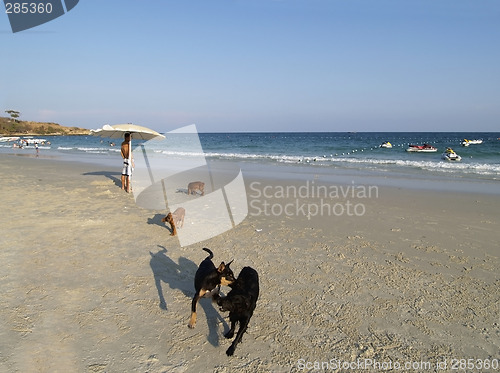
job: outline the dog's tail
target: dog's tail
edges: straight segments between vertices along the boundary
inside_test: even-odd
[[[213,257],[214,256],[212,251],[211,250],[207,248],[203,248],[203,250],[209,253],[209,255],[208,259],[210,259],[210,261]]]

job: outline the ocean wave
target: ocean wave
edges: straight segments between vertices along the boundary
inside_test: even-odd
[[[76,151],[90,153],[96,153],[121,152],[120,148],[105,147],[81,147],[77,146],[73,147],[64,146],[60,146],[56,148],[58,149],[56,150],[66,151]]]
[[[486,164],[474,162],[473,163],[457,162],[455,163],[442,160],[438,161],[420,161],[396,159],[372,159],[350,158],[334,158],[330,161],[348,164],[368,164],[376,166],[395,166],[411,168],[416,168],[429,171],[454,172],[460,171],[466,173],[475,173],[485,175],[496,175],[500,174],[500,164]]]
[[[155,153],[161,153],[162,155],[178,157],[203,157],[219,159],[238,160],[238,159],[245,160],[273,160],[277,161],[284,160],[288,160],[298,162],[300,161],[302,157],[296,156],[277,155],[261,154],[237,153],[209,152],[193,152],[173,151],[159,150]]]
[[[392,168],[402,168],[451,173],[461,172],[466,173],[473,173],[481,175],[500,175],[500,164],[488,164],[476,162],[469,163],[465,162],[459,162],[455,163],[442,160],[416,160],[394,159],[384,159],[353,157],[323,156],[308,156],[288,155],[262,154],[230,152],[188,152],[169,150],[159,150],[155,152],[164,156],[179,157],[203,157],[222,160],[261,161],[265,161],[289,164],[304,164],[322,166],[355,167],[372,166],[377,169]]]

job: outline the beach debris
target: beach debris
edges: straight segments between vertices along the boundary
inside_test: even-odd
[[[405,255],[401,252],[396,255],[395,254],[395,258],[396,260],[404,263],[408,263],[410,260],[407,258],[403,256]]]

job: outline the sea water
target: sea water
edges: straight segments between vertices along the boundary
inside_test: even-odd
[[[500,138],[500,133],[465,133],[439,132],[431,133],[411,132],[307,133],[202,133],[198,134],[203,152],[191,152],[189,144],[190,139],[179,134],[175,142],[153,140],[148,142],[133,140],[133,148],[147,147],[153,156],[171,160],[177,157],[203,156],[209,161],[226,161],[237,162],[242,170],[252,173],[267,173],[274,177],[278,171],[282,177],[302,175],[321,175],[324,180],[332,177],[341,178],[344,182],[360,176],[378,183],[395,184],[407,186],[417,183],[421,186],[429,181],[436,182],[440,181],[449,186],[462,182],[485,185],[485,191],[500,194]],[[120,139],[111,139],[88,136],[42,136],[48,143],[39,145],[39,156],[96,163],[108,166],[120,166]],[[0,153],[35,155],[35,148],[31,146],[22,149],[14,148],[12,143],[0,143]],[[439,149],[436,153],[411,153],[405,151],[409,144],[425,144],[429,144]],[[450,146],[463,158],[459,163],[442,160],[441,154]],[[483,143],[466,147],[460,146],[463,139],[482,139]],[[385,141],[391,142],[393,147],[389,149],[379,147]]]

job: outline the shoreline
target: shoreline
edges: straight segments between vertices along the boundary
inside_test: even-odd
[[[281,179],[297,181],[310,180],[319,180],[325,183],[333,183],[347,185],[352,183],[376,185],[401,189],[414,190],[421,190],[464,193],[474,193],[496,195],[500,195],[500,189],[497,188],[498,180],[458,177],[451,175],[418,174],[412,174],[395,171],[393,172],[384,172],[371,170],[341,169],[330,169],[326,167],[303,167],[299,165],[271,165],[251,164],[249,163],[241,165],[246,174],[254,178],[274,179],[278,173]]]
[[[495,155],[498,148],[488,141],[487,146],[474,148],[467,154],[463,154],[464,162],[452,163],[442,161],[439,156],[435,157],[416,155],[409,156],[401,149],[388,152],[375,148],[372,159],[367,149],[352,153],[364,156],[332,157],[323,162],[321,156],[313,161],[310,156],[317,151],[305,150],[304,156],[298,156],[296,151],[285,151],[281,159],[279,154],[272,151],[268,154],[259,150],[249,154],[245,151],[234,153],[234,149],[228,144],[228,154],[217,145],[220,140],[229,141],[205,133],[206,147],[204,154],[205,159],[216,168],[237,164],[247,176],[261,178],[275,178],[276,173],[281,178],[291,180],[319,179],[327,183],[340,183],[345,184],[358,183],[397,187],[405,189],[468,192],[500,195],[500,190],[496,185],[498,181],[498,165]],[[45,156],[87,163],[91,163],[115,167],[120,164],[119,149],[109,145],[107,141],[91,136],[80,136],[78,141],[57,142],[54,137],[52,149],[40,149],[40,157]],[[175,164],[179,162],[184,155],[178,148],[164,149],[152,140],[150,148],[151,161]],[[0,154],[34,153],[34,149],[16,150],[0,147]],[[352,148],[364,146],[366,142],[359,140]],[[486,153],[481,153],[482,149],[487,149],[487,160],[482,162]],[[283,133],[280,137],[294,143]],[[449,138],[440,138],[442,142],[450,141]],[[296,161],[292,161],[293,154],[297,155]],[[323,147],[316,152],[326,152]],[[413,137],[405,137],[409,142]],[[476,155],[475,150],[481,151]]]
[[[149,210],[136,205],[132,196],[120,190],[120,163],[113,167],[48,159],[1,156],[0,202],[4,210],[2,221],[0,282],[4,306],[0,310],[0,371],[117,371],[184,372],[189,371],[293,372],[304,371],[315,362],[352,362],[369,360],[387,363],[426,362],[430,371],[438,371],[438,364],[458,359],[497,360],[500,346],[499,303],[500,294],[498,241],[500,200],[493,194],[445,192],[378,186],[378,194],[343,194],[338,183],[339,194],[314,194],[304,179],[270,178],[246,173],[245,177],[250,214],[233,229],[199,243],[183,247],[161,220],[167,209]],[[224,354],[230,342],[223,337],[230,320],[205,298],[198,305],[198,324],[194,330],[187,328],[196,267],[206,256],[201,247],[212,248],[215,262],[235,260],[231,266],[236,274],[247,264],[259,271],[261,294],[247,332],[231,359]],[[305,215],[307,207],[287,215],[286,204],[321,205],[321,200],[329,204],[362,203],[365,208],[363,215]],[[265,202],[278,207],[268,215],[255,210]],[[219,184],[235,178],[233,172],[224,168]],[[333,185],[318,177],[314,185]]]
[[[221,174],[234,173],[234,170],[240,168],[246,178],[273,180],[277,178],[294,182],[312,180],[325,183],[346,185],[355,184],[373,185],[420,191],[425,190],[439,192],[500,195],[500,189],[497,185],[499,180],[469,176],[460,176],[443,174],[407,172],[403,170],[397,170],[389,172],[365,169],[366,170],[327,167],[321,166],[305,166],[301,164],[275,164],[271,163],[246,161],[242,162],[207,158],[208,165],[213,171]],[[0,156],[48,159],[55,161],[86,164],[90,167],[99,166],[111,169],[119,169],[121,164],[119,153],[107,155],[84,154],[80,155],[68,153],[55,154],[51,152],[47,152],[41,149],[37,158],[33,148],[31,153],[5,152],[0,152]]]

